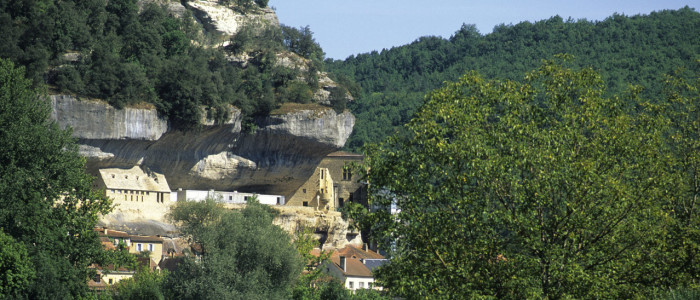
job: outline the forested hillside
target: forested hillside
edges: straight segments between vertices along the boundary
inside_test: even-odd
[[[20,1],[0,0],[0,58],[6,58],[26,68],[28,75],[36,85],[45,84],[55,93],[68,93],[104,100],[117,107],[152,103],[177,128],[189,129],[197,125],[202,116],[201,106],[207,107],[210,118],[220,121],[227,119],[230,105],[239,108],[245,117],[243,126],[250,125],[254,115],[265,115],[285,101],[307,103],[318,88],[318,71],[323,69],[323,51],[314,40],[308,27],[300,29],[272,24],[244,24],[230,41],[224,41],[220,35],[205,30],[182,5],[180,12],[168,10],[168,1],[104,0],[76,0]],[[267,1],[222,1],[218,2],[239,14],[256,14],[266,6]],[[290,68],[276,64],[277,54],[294,53],[310,62],[310,68]],[[235,56],[244,56],[236,64]],[[220,47],[223,42],[229,42],[227,47]]]
[[[520,80],[523,73],[540,65],[543,59],[549,59],[559,52],[574,55],[574,65],[592,67],[601,73],[608,88],[606,93],[617,94],[627,89],[630,84],[639,85],[644,88],[641,96],[653,99],[660,93],[662,76],[680,68],[697,68],[696,61],[700,52],[700,14],[693,9],[688,7],[678,10],[655,12],[648,15],[628,16],[614,15],[602,21],[565,20],[558,16],[533,23],[525,22],[514,25],[498,25],[491,34],[481,35],[473,25],[464,25],[448,39],[437,37],[421,37],[411,44],[382,51],[352,56],[343,61],[326,61],[327,68],[339,77],[348,77],[360,85],[362,93],[350,107],[357,118],[355,129],[346,147],[356,151],[369,141],[377,141],[401,128],[423,102],[425,93],[440,86],[445,81],[454,81],[469,70],[476,70],[486,78]],[[687,69],[687,74],[698,74]]]

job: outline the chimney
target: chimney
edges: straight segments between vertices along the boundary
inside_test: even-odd
[[[346,258],[345,256],[341,256],[339,257],[340,261],[340,268],[344,271],[342,272],[346,272]]]

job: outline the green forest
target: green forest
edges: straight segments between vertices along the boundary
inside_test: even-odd
[[[519,80],[524,73],[540,65],[543,60],[552,58],[555,54],[566,53],[574,56],[573,64],[583,67],[592,67],[602,75],[607,87],[606,92],[612,94],[623,92],[632,84],[644,87],[642,94],[650,98],[660,94],[662,88],[661,77],[680,68],[691,76],[696,74],[698,54],[700,50],[700,14],[690,7],[677,10],[669,10],[634,16],[614,15],[602,21],[563,19],[559,15],[533,23],[524,22],[513,25],[497,25],[490,34],[481,35],[473,25],[464,25],[448,39],[433,36],[421,37],[411,44],[348,57],[344,60],[326,60],[326,68],[338,77],[347,77],[360,86],[349,91],[361,94],[348,106],[358,119],[346,148],[357,152],[367,142],[379,140],[401,130],[402,125],[408,123],[416,109],[421,105],[427,92],[441,86],[444,81],[454,81],[467,72],[475,69],[486,78]]]
[[[0,56],[26,67],[27,75],[37,84],[46,84],[56,93],[67,93],[104,100],[117,108],[144,103],[152,104],[176,129],[191,129],[197,126],[202,116],[201,106],[207,107],[207,117],[220,122],[227,119],[230,105],[239,108],[244,116],[244,126],[252,125],[254,116],[266,115],[285,101],[308,103],[318,87],[318,71],[323,69],[324,53],[315,41],[309,28],[245,25],[225,48],[211,46],[221,43],[219,34],[205,33],[189,12],[181,17],[171,15],[166,8],[151,2],[139,4],[137,0],[39,1],[16,1],[2,0],[0,4]],[[312,62],[305,72],[276,65],[276,54],[284,51],[294,52]],[[229,62],[227,56],[245,52],[252,58],[245,68]],[[253,3],[252,1],[236,1],[236,8],[252,11],[257,5],[238,5],[238,2]],[[258,6],[265,6],[267,1],[254,1]]]
[[[464,25],[449,38],[421,37],[411,44],[337,60],[326,59],[310,28],[245,26],[229,41],[203,31],[190,14],[174,17],[165,7],[129,0],[0,0],[0,299],[476,299],[698,299],[700,295],[700,69],[700,14],[690,7],[635,16],[614,15],[602,21],[566,20],[557,16],[542,21],[496,26],[491,34],[480,34],[473,25]],[[98,296],[86,283],[96,275],[95,264],[136,268],[136,258],[124,249],[104,250],[94,228],[101,216],[113,210],[113,202],[94,187],[71,131],[50,120],[51,107],[46,94],[61,93],[103,100],[116,107],[151,105],[178,130],[195,130],[204,114],[220,123],[228,118],[229,107],[235,106],[244,114],[243,127],[254,131],[256,116],[265,116],[285,102],[309,103],[319,84],[318,71],[325,71],[342,87],[331,92],[331,106],[338,111],[345,109],[345,90],[356,98],[346,105],[358,119],[346,149],[365,152],[365,162],[358,170],[368,185],[369,204],[374,208],[398,207],[395,214],[349,202],[341,212],[370,241],[389,251],[389,262],[372,273],[383,291],[349,292],[339,281],[322,279],[322,263],[330,254],[310,255],[317,241],[310,227],[291,235],[272,223],[278,212],[252,199],[242,210],[228,210],[213,200],[176,203],[167,217],[201,250],[201,257],[187,256],[173,273],[141,270]],[[219,0],[241,13],[252,13],[268,4],[267,0]],[[309,61],[305,70],[284,68],[274,63],[280,53],[293,53]],[[245,54],[251,58],[245,67],[228,58]]]

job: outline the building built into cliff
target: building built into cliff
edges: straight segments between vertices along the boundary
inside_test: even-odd
[[[353,169],[353,165],[359,165],[363,160],[363,155],[341,151],[337,151],[328,155],[320,162],[315,171],[297,191],[292,194],[287,204],[291,206],[309,206],[324,210],[333,210],[341,207],[347,202],[357,202],[367,206],[366,185],[359,181],[360,177]]]
[[[107,197],[111,198],[116,206],[114,210],[111,214],[125,214],[134,216],[138,216],[143,219],[162,220],[172,204],[168,183],[164,175],[154,172],[146,172],[137,165],[129,169],[112,168],[99,169],[98,176],[94,184],[94,188],[99,189],[103,189]]]
[[[247,193],[235,191],[196,190],[189,190],[179,189],[173,192],[176,196],[177,201],[203,201],[208,198],[216,200],[222,203],[231,204],[244,204],[254,197],[256,197],[259,203],[270,205],[285,205],[285,197],[281,195],[274,195],[251,193]]]

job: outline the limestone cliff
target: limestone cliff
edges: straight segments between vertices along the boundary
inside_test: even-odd
[[[279,22],[276,15],[273,10],[268,7],[260,8],[254,5],[252,6],[253,10],[249,12],[245,13],[237,11],[233,8],[219,4],[219,1],[213,0],[196,0],[184,2],[186,8],[192,11],[194,15],[207,31],[215,32],[221,35],[229,37],[236,34],[241,26],[245,24],[258,24],[266,26],[279,26]]]
[[[79,143],[81,154],[87,158],[87,170],[95,175],[98,168],[143,166],[165,175],[172,189],[201,189],[234,190],[273,194],[289,195],[304,182],[324,156],[342,147],[352,130],[356,118],[348,112],[338,114],[329,108],[302,109],[279,115],[273,115],[255,120],[258,128],[254,133],[242,133],[240,112],[232,108],[231,118],[222,125],[212,125],[211,121],[203,120],[201,129],[188,132],[172,130],[157,114],[154,108],[127,108],[118,110],[104,103],[91,101],[80,101],[73,96],[53,95],[51,99],[54,111],[52,117],[63,127],[70,126]]]

